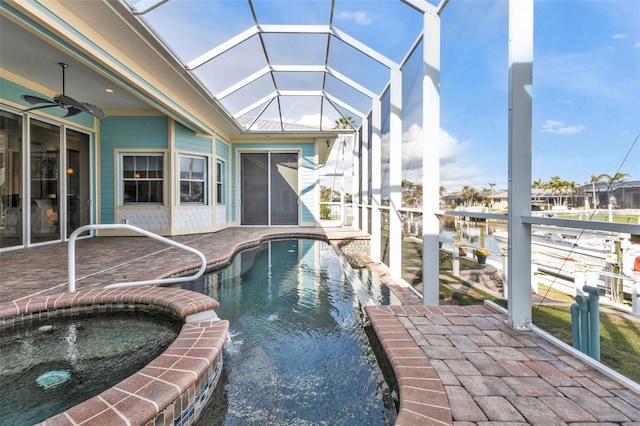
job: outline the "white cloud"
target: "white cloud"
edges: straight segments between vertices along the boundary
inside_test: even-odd
[[[312,113],[310,114],[304,114],[294,122],[297,124],[316,127],[320,125],[320,113]],[[328,116],[323,114],[322,117],[322,122],[325,127],[330,126],[328,127],[333,127],[333,123],[335,123],[335,119],[333,119]]]
[[[486,185],[485,181],[496,180],[488,177],[488,173],[470,159],[465,156],[469,143],[459,141],[445,130],[441,128],[440,135],[440,184],[449,190],[455,190],[465,185]],[[422,183],[422,161],[423,145],[422,128],[414,123],[403,135],[404,142],[402,146],[403,166],[402,178],[417,183]]]
[[[477,164],[471,150],[471,141],[461,142],[442,128],[440,134],[440,184],[450,191],[460,190],[465,184],[480,188],[487,187],[487,182],[497,182],[496,188],[506,188],[506,183],[500,176],[502,172],[495,169],[487,170],[484,164]],[[422,163],[423,143],[422,128],[414,123],[403,135],[402,154],[403,165],[402,178],[418,184],[422,183]],[[353,160],[351,151],[355,148],[351,140],[343,151],[340,146],[336,144],[321,174],[345,171],[344,181],[345,188],[351,190],[353,182],[351,172]],[[325,186],[331,185],[323,180],[321,184]],[[382,174],[387,173],[387,170],[381,170]],[[394,153],[398,151],[391,147]],[[389,135],[382,135],[384,139]]]
[[[297,120],[296,124],[311,126],[318,127],[320,122],[320,118],[319,114],[305,114],[301,116],[301,118]]]
[[[572,135],[586,130],[586,127],[584,125],[570,126],[566,126],[564,122],[552,120],[547,120],[542,126],[542,132],[547,133],[565,135]]]
[[[366,12],[361,11],[353,12],[345,12],[347,11],[337,14],[336,18],[340,20],[351,20],[355,21],[359,25],[370,25],[373,21],[373,17]]]
[[[638,42],[634,44],[634,48],[640,49],[640,42]]]
[[[404,142],[402,146],[402,152],[404,168],[408,170],[422,167],[423,137],[422,132],[422,128],[415,123],[403,135]],[[441,129],[440,136],[440,163],[443,164],[454,162],[459,155],[462,148],[459,142],[445,130]]]
[[[626,34],[622,34],[618,33],[620,34],[614,34],[612,37],[612,39],[624,39],[628,38]]]

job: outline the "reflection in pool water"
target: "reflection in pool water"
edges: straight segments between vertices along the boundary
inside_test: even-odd
[[[396,413],[389,387],[386,383],[365,330],[365,316],[350,284],[346,282],[336,252],[324,242],[305,240],[272,241],[236,256],[230,267],[182,287],[202,292],[219,301],[218,316],[230,321],[231,344],[227,345],[224,374],[220,382],[227,388],[213,397],[199,424],[254,425],[327,424],[394,424]],[[378,300],[384,293],[378,288],[371,292]]]
[[[183,322],[172,315],[155,312],[129,311],[112,311],[71,316],[61,316],[45,319],[34,319],[21,325],[3,330],[0,335],[0,423],[10,425],[30,425],[44,420],[102,392],[141,369],[165,350],[176,339]]]

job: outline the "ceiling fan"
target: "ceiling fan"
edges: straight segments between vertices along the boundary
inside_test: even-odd
[[[30,108],[24,111],[27,111],[41,109],[58,106],[68,110],[68,112],[65,117],[73,116],[81,112],[87,113],[97,118],[101,121],[105,121],[106,115],[98,106],[78,101],[70,97],[65,95],[65,69],[69,66],[64,63],[59,63],[62,69],[62,93],[55,96],[52,100],[30,95],[22,95],[22,98],[26,101],[34,105],[39,104],[46,103],[46,105],[42,105]]]

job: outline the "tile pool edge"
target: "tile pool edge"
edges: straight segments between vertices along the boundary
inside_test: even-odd
[[[370,305],[364,307],[373,329],[392,367],[399,389],[399,409],[395,425],[453,424],[453,420],[449,402],[444,386],[437,372],[407,329],[403,324],[401,318],[408,315],[404,310],[414,308],[409,305],[393,305],[375,306]]]
[[[114,424],[120,423],[136,425],[190,425],[196,420],[216,385],[222,366],[222,349],[227,338],[229,325],[228,321],[209,319],[184,324],[176,340],[159,356],[141,370],[102,393],[44,421],[43,425]],[[218,307],[218,302],[207,296],[191,291],[174,288],[145,286],[120,289],[100,289],[46,296],[39,296],[0,304],[0,326],[6,326],[32,315],[46,315],[53,310],[56,315],[81,311],[100,310],[136,305],[157,306],[168,309],[184,319],[199,313],[211,311]]]

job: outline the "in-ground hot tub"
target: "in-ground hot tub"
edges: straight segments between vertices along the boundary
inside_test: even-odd
[[[7,328],[36,318],[50,318],[55,325],[55,317],[82,314],[130,311],[151,311],[177,317],[184,323],[177,337],[165,351],[141,369],[98,395],[87,395],[88,399],[44,421],[44,424],[107,424],[128,423],[137,425],[174,423],[184,425],[192,424],[196,420],[216,385],[222,368],[222,348],[227,338],[228,322],[219,320],[213,311],[219,304],[209,297],[189,291],[174,288],[152,287],[134,287],[123,289],[105,289],[38,297],[0,304],[0,327]],[[41,386],[55,387],[69,379],[66,369],[52,369],[37,377],[42,380]]]

